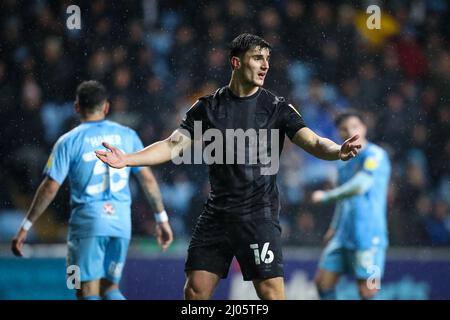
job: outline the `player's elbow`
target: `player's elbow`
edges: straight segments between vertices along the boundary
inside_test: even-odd
[[[353,191],[353,195],[362,195],[368,191],[368,188],[365,187],[361,185],[358,185]]]
[[[173,159],[177,157],[181,157],[186,150],[190,147],[191,143],[191,141],[186,138],[180,135],[174,138],[169,138],[167,141],[171,155],[171,159]]]
[[[42,185],[42,188],[45,193],[49,195],[55,195],[58,191],[60,187],[60,184],[54,180],[48,177],[46,177]]]
[[[364,194],[369,191],[370,188],[372,187],[374,179],[373,176],[363,172],[358,175],[358,183],[356,188],[355,188],[358,195],[360,195]]]

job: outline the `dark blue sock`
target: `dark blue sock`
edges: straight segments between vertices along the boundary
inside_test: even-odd
[[[122,294],[119,289],[114,289],[109,291],[104,295],[103,299],[106,300],[126,300],[126,299]]]

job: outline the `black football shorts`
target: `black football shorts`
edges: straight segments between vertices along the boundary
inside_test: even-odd
[[[217,274],[222,278],[226,278],[234,255],[240,266],[244,280],[266,279],[283,276],[283,260],[281,246],[281,227],[275,219],[261,219],[242,222],[227,222],[213,217],[201,216],[198,220],[189,247],[184,271],[203,270]]]

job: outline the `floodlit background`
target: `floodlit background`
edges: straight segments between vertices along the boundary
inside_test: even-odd
[[[62,188],[55,201],[34,226],[29,238],[28,259],[13,258],[9,250],[9,243],[23,218],[42,177],[42,170],[56,138],[79,123],[73,109],[75,87],[85,79],[102,80],[110,92],[111,112],[108,118],[136,129],[146,145],[168,136],[179,124],[186,111],[196,99],[229,82],[230,70],[227,55],[227,44],[240,33],[251,32],[262,36],[274,46],[266,87],[287,98],[299,109],[309,127],[324,136],[339,140],[333,125],[333,115],[352,106],[363,112],[369,126],[370,139],[387,149],[393,166],[389,195],[388,220],[391,246],[386,267],[386,281],[382,284],[381,297],[387,299],[450,299],[450,89],[449,4],[446,0],[384,1],[302,1],[297,0],[255,1],[232,0],[216,1],[141,0],[137,1],[24,1],[2,0],[0,6],[0,271],[0,299],[73,299],[74,293],[66,288],[65,265],[67,222],[70,214],[68,188]],[[165,164],[154,168],[175,235],[175,242],[167,254],[160,254],[151,233],[154,227],[152,213],[136,183],[132,181],[133,205],[133,239],[122,285],[126,296],[136,299],[181,299],[184,279],[183,266],[191,230],[206,198],[209,189],[206,166]],[[315,207],[308,201],[312,190],[333,187],[336,176],[335,163],[317,160],[287,141],[283,154],[278,181],[283,207],[281,217],[285,247],[287,293],[290,299],[315,299],[316,295],[312,280],[320,252],[320,242],[333,214],[333,205]],[[215,297],[223,299],[255,298],[251,283],[243,283],[237,264],[233,264],[228,279],[221,284]],[[81,8],[81,30],[68,30],[66,8],[75,3]],[[369,30],[366,25],[368,5],[381,7],[381,30]],[[350,279],[343,279],[338,288],[339,298],[356,298],[356,289]]]

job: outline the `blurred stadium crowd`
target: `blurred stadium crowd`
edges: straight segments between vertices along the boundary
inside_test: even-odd
[[[0,155],[0,241],[9,241],[20,222],[42,177],[42,170],[53,145],[58,137],[78,123],[73,107],[75,87],[83,80],[94,79],[102,81],[110,91],[111,112],[108,118],[136,129],[146,145],[167,136],[178,126],[186,111],[198,97],[228,83],[231,69],[228,60],[227,44],[241,32],[251,32],[262,36],[273,45],[271,67],[265,87],[289,99],[299,110],[309,127],[322,135],[339,140],[333,125],[335,113],[350,107],[358,108],[365,115],[371,139],[388,150],[393,166],[388,205],[390,241],[394,246],[450,246],[450,24],[450,7],[446,0],[384,1],[306,1],[294,0],[260,1],[227,0],[223,1],[164,1],[152,0],[130,1],[21,1],[3,0],[0,6],[0,122],[1,134]],[[332,187],[336,177],[335,163],[316,160],[287,141],[284,149],[278,181],[283,206],[281,217],[286,243],[294,245],[318,245],[333,213],[333,205],[318,207],[311,205],[309,197],[312,190]],[[207,168],[201,165],[181,165],[167,164],[153,168],[161,187],[167,210],[170,214],[176,239],[188,238],[196,218],[200,213],[208,191]],[[33,240],[41,242],[64,242],[69,213],[68,192],[66,187],[58,196],[55,203],[35,226]],[[133,182],[134,235],[143,236],[152,230],[152,213]],[[382,9],[381,30],[369,30],[366,26],[366,7],[377,3]],[[81,6],[82,30],[68,30],[66,8],[72,4]]]

